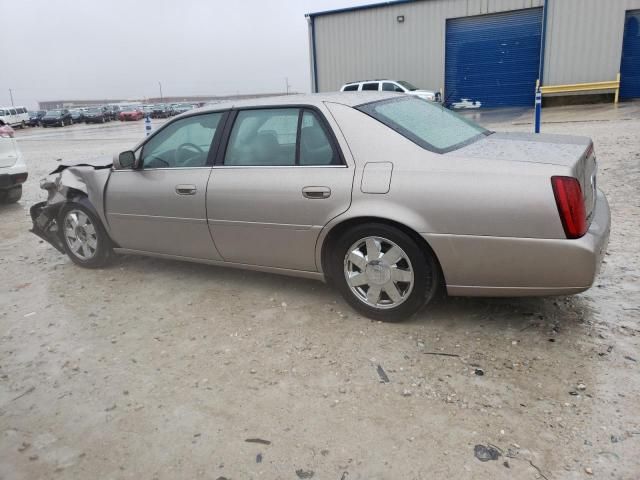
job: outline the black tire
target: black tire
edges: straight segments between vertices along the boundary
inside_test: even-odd
[[[100,268],[107,265],[112,261],[114,254],[111,241],[104,228],[100,219],[93,211],[93,210],[78,202],[67,202],[60,210],[57,221],[63,246],[70,259],[76,264],[85,268]],[[95,229],[97,244],[95,251],[92,257],[88,259],[83,259],[74,252],[70,246],[69,241],[64,232],[65,228],[65,219],[68,213],[76,210],[82,212],[89,218]]]
[[[0,191],[0,202],[9,204],[18,202],[22,196],[22,185],[18,185],[9,189]]]
[[[355,226],[346,231],[330,246],[331,250],[328,254],[328,268],[332,281],[350,306],[363,315],[373,319],[388,322],[398,322],[408,319],[426,304],[432,300],[438,289],[440,282],[439,268],[436,259],[430,250],[419,244],[409,235],[399,229],[389,225],[378,223],[369,223]],[[380,237],[394,243],[404,251],[410,262],[413,272],[413,286],[405,298],[396,307],[378,308],[367,304],[356,295],[348,284],[345,275],[345,260],[352,246],[367,237]]]

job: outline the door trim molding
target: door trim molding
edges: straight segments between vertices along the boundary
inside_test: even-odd
[[[166,254],[151,252],[122,248],[113,248],[114,252],[121,254],[129,254],[147,256],[161,258],[171,260],[187,261],[197,263],[247,270],[263,272],[295,277],[312,279],[327,282],[323,273],[317,272],[271,267],[230,262],[189,257]]]

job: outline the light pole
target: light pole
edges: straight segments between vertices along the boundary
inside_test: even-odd
[[[10,87],[9,89],[10,97],[11,101],[11,105],[13,108],[14,104],[14,101],[12,93],[12,89]]]
[[[162,85],[160,81],[158,81],[159,88],[160,94],[160,98],[161,102],[159,103],[163,103],[163,98]]]
[[[286,95],[290,94],[289,93],[289,89],[291,85],[290,85],[288,81],[288,77],[285,77],[285,81]]]

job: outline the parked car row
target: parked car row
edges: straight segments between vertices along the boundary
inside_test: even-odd
[[[197,107],[187,103],[175,103],[173,104],[131,105],[107,105],[88,107],[80,107],[71,109],[63,108],[46,111],[45,110],[29,111],[22,107],[14,108],[0,108],[0,117],[5,124],[23,128],[27,126],[36,127],[63,126],[81,123],[104,123],[112,120],[129,121],[136,121],[149,116],[153,118],[169,118]]]

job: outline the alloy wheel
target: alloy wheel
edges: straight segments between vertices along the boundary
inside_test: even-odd
[[[414,287],[414,271],[408,256],[404,250],[395,243],[385,238],[377,236],[371,236],[356,241],[347,251],[344,261],[344,273],[347,284],[354,296],[370,307],[381,309],[395,308],[408,299]]]
[[[98,246],[98,239],[96,229],[88,215],[80,210],[73,209],[66,213],[63,223],[63,233],[65,241],[72,253],[80,259],[86,261],[92,259],[96,254]]]

